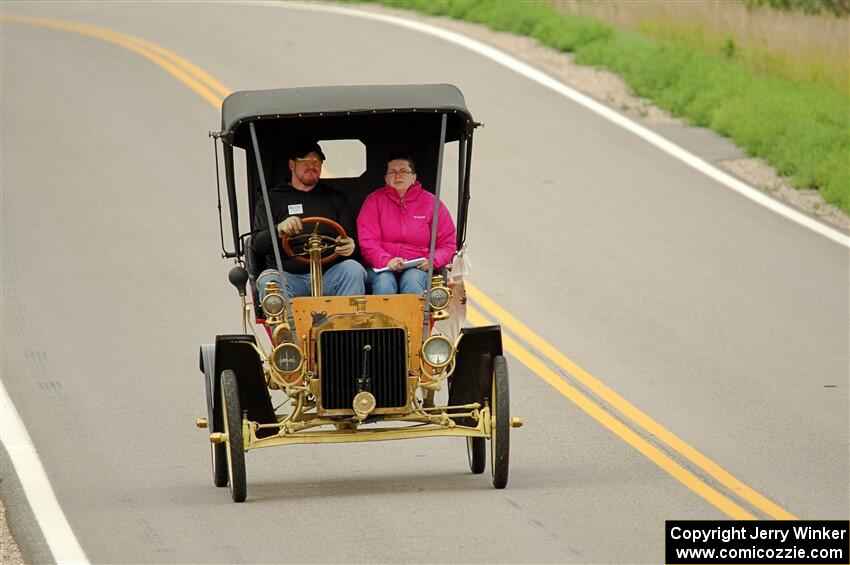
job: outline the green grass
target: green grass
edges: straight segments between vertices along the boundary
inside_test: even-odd
[[[838,90],[825,85],[791,80],[780,75],[758,74],[736,63],[734,44],[714,55],[670,43],[656,42],[638,34],[617,30],[595,21],[565,15],[549,7],[530,2],[479,0],[378,0],[382,4],[482,23],[493,29],[534,37],[543,44],[564,52],[574,52],[578,63],[608,69],[620,75],[637,95],[651,99],[658,106],[696,125],[708,127],[730,138],[751,155],[763,158],[783,175],[791,177],[793,186],[818,189],[826,201],[850,213],[850,100],[847,90]]]
[[[761,6],[766,5],[778,10],[791,11],[799,11],[809,14],[829,14],[835,16],[850,15],[850,4],[843,0],[746,0],[746,3],[751,6]]]
[[[618,33],[610,39],[587,44],[576,50],[576,62],[607,68],[623,77],[637,95],[652,99],[656,104],[696,125],[708,127],[730,138],[752,155],[761,157],[776,168],[780,174],[790,176],[795,187],[818,188],[825,200],[850,212],[850,111],[847,98],[829,87],[756,75],[724,59],[678,47],[653,43],[634,34]]]
[[[813,82],[846,92],[850,78],[846,34],[842,35],[839,29],[848,25],[848,19],[824,16],[815,18],[801,14],[793,15],[766,8],[753,11],[730,1],[720,7],[702,3],[692,5],[674,5],[678,12],[668,15],[642,14],[636,4],[618,4],[624,17],[630,12],[636,21],[621,28],[630,29],[656,42],[675,45],[712,55],[722,55],[758,75],[784,78],[793,82]],[[733,27],[723,28],[726,18],[745,18]],[[824,43],[824,35],[831,39]],[[784,13],[785,17],[775,18]]]

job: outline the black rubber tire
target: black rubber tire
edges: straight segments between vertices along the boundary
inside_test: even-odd
[[[224,487],[228,485],[228,471],[227,464],[226,445],[222,443],[217,444],[211,443],[211,455],[213,482],[216,487]]]
[[[486,442],[484,437],[467,437],[467,451],[470,470],[474,474],[482,474],[486,467]]]
[[[498,489],[505,488],[508,482],[509,466],[510,431],[510,413],[508,369],[506,360],[504,356],[495,356],[494,361],[494,366],[491,398],[492,424],[490,445],[491,457],[491,469],[493,486]]]
[[[228,479],[231,495],[234,502],[245,502],[247,495],[247,487],[242,430],[242,414],[237,381],[235,373],[231,370],[224,370],[221,375],[221,386],[223,417],[223,423],[228,436],[226,448]]]
[[[226,447],[225,443],[211,443],[211,459],[213,479],[215,487],[224,487],[228,485],[228,477]],[[213,420],[210,424],[210,431],[215,432],[226,432],[222,420],[222,408],[219,408],[214,415]]]

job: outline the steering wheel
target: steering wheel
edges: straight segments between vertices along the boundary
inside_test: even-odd
[[[337,244],[336,238],[318,233],[318,229],[320,225],[327,227],[335,231],[340,238],[347,238],[344,228],[335,221],[322,217],[302,217],[302,224],[312,223],[316,224],[312,232],[305,231],[292,237],[285,233],[282,237],[282,246],[288,255],[300,263],[309,264],[309,242],[311,237],[318,237],[321,243],[321,251],[323,255],[320,263],[325,264],[339,257],[339,254],[334,250]],[[293,249],[293,243],[300,251]],[[327,251],[333,250],[330,254],[324,255]]]

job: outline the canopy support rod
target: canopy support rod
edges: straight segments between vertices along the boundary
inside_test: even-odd
[[[463,175],[463,195],[459,199],[458,205],[459,209],[459,224],[462,220],[462,229],[458,230],[458,242],[457,246],[460,250],[465,244],[470,196],[470,183],[471,161],[473,138],[472,131],[468,135],[468,140],[466,144],[466,152],[464,160],[464,165],[465,169]]]
[[[459,137],[458,160],[458,168],[457,201],[456,220],[459,228],[465,225],[467,219],[465,216],[465,208],[463,204],[464,190],[464,183],[466,167],[466,155],[467,137],[465,133]],[[456,245],[459,252],[462,248],[462,230],[458,228],[456,236]]]
[[[430,240],[428,277],[425,297],[422,338],[423,342],[429,337],[428,333],[430,318],[430,302],[429,298],[432,285],[432,280],[434,268],[434,258],[436,242],[436,236],[439,217],[441,182],[447,122],[447,114],[443,113],[441,119],[435,186],[435,197]]]
[[[280,253],[276,228],[271,209],[270,201],[255,128],[254,122],[250,122],[249,126],[258,170],[259,180],[267,217],[267,221],[271,244],[273,249],[277,268],[281,282],[281,293],[283,296],[285,304],[285,313],[288,317],[291,313],[290,308],[285,275],[282,266],[282,261]]]
[[[218,152],[217,137],[210,131],[210,137],[212,138],[214,149],[217,192],[217,203],[219,220],[220,234],[220,238],[222,253],[222,257],[225,258],[229,256],[225,248],[223,233],[223,221],[221,200],[220,179],[219,159]]]

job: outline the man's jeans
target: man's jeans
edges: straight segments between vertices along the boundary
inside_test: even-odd
[[[322,282],[324,296],[342,296],[365,295],[366,271],[357,261],[349,259],[341,262],[324,271]],[[286,272],[285,276],[287,285],[287,294],[289,298],[304,296],[311,296],[311,282],[309,274],[294,274]],[[265,295],[266,283],[273,280],[281,284],[279,273],[276,269],[266,269],[256,279],[261,302]]]
[[[427,285],[427,272],[416,268],[410,268],[398,273],[387,271],[376,273],[372,269],[368,269],[368,278],[374,295],[397,294],[414,294],[421,295],[425,292]]]

